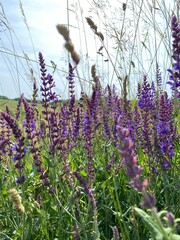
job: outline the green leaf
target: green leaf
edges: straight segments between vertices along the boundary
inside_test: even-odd
[[[175,223],[180,222],[180,218],[176,218],[175,221]]]
[[[146,225],[150,232],[153,237],[157,240],[163,240],[163,236],[159,230],[158,230],[157,226],[152,217],[147,214],[146,212],[139,208],[135,207],[134,208],[134,209],[137,213],[142,219],[145,225]]]
[[[27,231],[26,238],[24,239],[28,240],[32,239],[32,233],[31,235],[32,231],[32,218],[30,217],[28,217],[27,222]]]
[[[180,240],[180,236],[176,234],[173,234],[169,237],[172,237],[169,239],[174,240]]]
[[[87,173],[86,172],[82,170],[81,172],[80,170],[80,174],[84,177],[88,176],[87,175]]]

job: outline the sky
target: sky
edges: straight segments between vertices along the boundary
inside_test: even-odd
[[[7,96],[10,98],[15,98],[24,93],[26,97],[30,98],[32,93],[32,86],[33,78],[30,72],[31,68],[39,85],[40,83],[39,66],[37,62],[38,58],[38,53],[42,52],[47,64],[48,65],[52,66],[51,60],[55,63],[60,71],[55,71],[56,90],[62,98],[67,97],[67,91],[68,85],[66,80],[68,67],[68,56],[63,46],[65,41],[63,39],[58,33],[56,29],[56,24],[67,24],[68,20],[70,24],[70,36],[77,52],[86,56],[82,60],[78,76],[80,72],[80,77],[89,81],[90,77],[90,66],[98,62],[97,50],[101,45],[97,40],[84,19],[87,17],[92,16],[94,11],[93,5],[87,0],[77,0],[73,1],[59,0],[20,0],[0,0],[0,63],[1,67],[0,76],[0,95]],[[124,1],[118,0],[111,0],[111,6],[107,7],[107,11],[111,12],[112,5],[116,6],[117,2],[121,8]],[[103,64],[98,67],[105,72],[109,70],[109,63],[105,64],[103,59]],[[50,73],[54,72],[54,68],[47,68]],[[67,2],[69,2],[69,11],[67,16]],[[80,89],[77,82],[77,93]],[[112,42],[105,42],[110,46]],[[88,83],[86,82],[87,87],[92,86]],[[104,5],[107,1],[101,1]],[[118,15],[118,7],[114,10],[116,10]],[[24,14],[26,19],[24,19],[23,14]],[[99,21],[98,17],[96,20]],[[31,60],[30,62],[27,58]]]
[[[89,16],[90,5],[88,1],[80,0],[74,1],[69,0],[69,10],[67,16],[67,1],[65,0],[10,0],[0,0],[1,5],[0,12],[1,13],[0,20],[0,61],[1,65],[0,78],[0,95],[6,96],[10,98],[18,98],[22,93],[29,98],[32,94],[32,77],[30,71],[32,69],[38,83],[40,86],[40,75],[38,62],[38,53],[41,51],[48,66],[52,66],[51,61],[55,63],[60,71],[55,71],[54,77],[56,84],[56,90],[62,98],[67,98],[68,87],[68,83],[66,78],[68,74],[68,62],[67,64],[68,54],[64,47],[64,39],[58,33],[56,27],[57,24],[65,24],[69,21],[71,27],[70,31],[70,35],[77,52],[81,54],[87,54],[85,40],[81,41],[84,37],[82,19],[83,18],[86,30],[86,36],[89,42],[88,46],[89,52],[87,62],[83,59],[82,64],[79,68],[84,69],[86,65],[90,63],[94,64],[93,58],[96,58],[96,54],[94,36],[85,21],[85,17]],[[88,75],[86,70],[79,70],[81,74],[80,78],[84,79],[86,78],[87,83],[83,83],[89,88],[90,70],[88,67]],[[80,94],[80,85],[78,80],[77,84],[77,95]],[[52,67],[47,70],[52,74],[54,73],[54,69]],[[28,61],[23,56],[27,56],[32,61]],[[75,74],[79,76],[79,72]]]
[[[57,34],[56,25],[59,23],[67,23],[66,1],[52,0],[54,1],[46,0],[28,0],[21,1],[23,9],[31,35],[30,37],[25,21],[23,19],[22,12],[20,9],[20,4],[18,0],[12,0],[10,1],[5,0],[1,1],[8,23],[5,19],[1,18],[13,31],[11,35],[1,21],[0,27],[1,29],[1,50],[6,50],[10,53],[14,53],[23,57],[25,52],[31,60],[37,60],[39,52],[42,52],[48,64],[50,64],[50,60],[57,61],[59,64],[63,54],[63,39]],[[29,71],[30,66],[27,66],[27,62],[22,58],[16,58],[12,55],[1,53],[0,60],[1,64],[0,83],[0,95],[4,95],[12,98],[17,97],[23,92],[27,95],[31,90],[32,85]],[[33,68],[38,75],[38,64],[31,62]],[[60,88],[62,84],[57,84],[57,87]],[[15,51],[13,48],[14,44]]]

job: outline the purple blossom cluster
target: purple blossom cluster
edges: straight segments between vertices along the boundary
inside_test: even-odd
[[[7,113],[5,113],[1,112],[1,115],[11,129],[13,134],[16,141],[12,149],[13,150],[13,154],[12,161],[14,161],[15,165],[15,168],[18,169],[19,176],[16,177],[16,183],[22,184],[25,180],[25,176],[23,172],[24,164],[25,166],[24,159],[27,149],[25,145],[25,139],[22,135],[22,131],[21,131],[13,118]]]
[[[133,134],[133,139],[135,143],[135,149],[137,149],[141,146],[144,152],[149,158],[149,164],[153,169],[162,168],[167,169],[171,165],[170,163],[174,155],[174,145],[176,137],[174,134],[174,129],[175,125],[173,122],[173,99],[168,98],[167,93],[162,91],[157,97],[154,89],[154,84],[150,85],[147,81],[147,77],[144,77],[144,81],[142,85],[139,84],[138,99],[138,106],[136,106],[133,115],[133,119],[132,123],[134,131]],[[156,159],[155,161],[150,157],[156,155]],[[166,126],[168,128],[164,131]]]
[[[122,160],[122,165],[126,167],[126,172],[127,176],[131,178],[132,180],[130,183],[134,190],[142,193],[144,197],[144,201],[140,204],[144,207],[147,208],[154,208],[155,206],[155,199],[154,195],[147,193],[148,180],[146,179],[145,178],[142,182],[140,179],[142,171],[142,167],[138,164],[138,159],[136,155],[135,155],[133,143],[130,137],[129,130],[126,128],[122,127],[122,123],[121,118],[120,116],[118,120],[117,131],[117,137],[120,141],[120,143],[118,146],[118,148],[123,159]]]
[[[159,106],[159,110],[157,128],[158,135],[159,139],[159,143],[162,157],[161,161],[162,165],[164,168],[168,168],[171,167],[171,164],[169,160],[173,158],[174,156],[173,138],[173,133],[171,125],[171,117],[173,113],[173,106],[172,102],[168,100],[167,94],[161,94],[160,97]]]
[[[171,88],[175,93],[178,99],[179,97],[180,99],[180,25],[176,16],[175,15],[172,17],[171,24],[171,29],[173,41],[172,45],[172,49],[173,55],[172,54],[173,64],[172,69],[168,69],[168,71],[170,74],[169,81],[167,82],[171,87]]]
[[[74,111],[75,97],[75,93],[74,86],[75,88],[74,83],[75,83],[74,81],[74,77],[73,68],[71,64],[69,62],[69,75],[67,79],[68,79],[69,83],[69,90],[70,96],[69,111],[69,115],[71,116]]]
[[[75,172],[74,170],[73,175],[80,183],[84,188],[84,190],[88,197],[91,199],[93,207],[93,210],[96,211],[96,202],[92,189],[91,189],[89,184],[87,182],[84,177],[80,175],[76,170]]]
[[[147,155],[149,168],[154,169],[157,173],[161,168],[168,169],[171,167],[174,154],[174,149],[176,138],[176,134],[175,123],[173,119],[173,100],[169,99],[166,93],[162,91],[158,96],[155,93],[155,88],[154,84],[149,84],[145,75],[143,83],[138,85],[138,99],[137,104],[133,110],[131,101],[123,98],[121,100],[113,87],[108,86],[103,92],[99,78],[96,77],[96,81],[93,86],[91,98],[83,93],[81,101],[75,99],[75,83],[72,65],[69,63],[69,76],[68,76],[70,96],[70,102],[64,102],[60,107],[57,95],[54,90],[55,83],[52,76],[48,74],[43,56],[39,52],[39,58],[42,84],[40,89],[42,97],[42,110],[41,114],[37,115],[33,103],[31,106],[22,95],[18,103],[15,122],[10,115],[8,108],[6,113],[2,113],[1,117],[6,123],[11,130],[15,137],[16,141],[13,151],[15,167],[22,170],[25,164],[23,160],[26,154],[27,149],[32,154],[34,165],[36,166],[44,185],[50,186],[50,181],[48,172],[45,166],[47,163],[43,162],[41,154],[41,149],[45,143],[47,147],[47,151],[51,159],[52,166],[56,166],[55,158],[58,156],[63,159],[64,171],[70,173],[70,164],[66,160],[68,156],[73,149],[77,145],[77,141],[82,141],[87,154],[86,171],[89,178],[89,183],[93,182],[95,169],[93,144],[95,136],[103,134],[103,141],[112,142],[115,148],[118,148],[118,140],[119,138],[117,134],[119,130],[118,119],[121,118],[121,126],[129,129],[129,136],[133,140],[135,153],[138,154],[139,148],[142,147],[143,153]],[[16,125],[19,120],[21,103],[24,106],[25,112],[23,127],[25,131],[25,137]],[[9,137],[1,137],[1,152],[5,152],[5,146],[10,140],[10,134]],[[37,96],[37,87],[34,83],[34,96],[32,102],[34,103]],[[129,169],[127,175],[133,174],[134,169]],[[131,141],[129,141],[126,147],[131,149],[130,145]],[[138,189],[138,182],[133,186]],[[141,169],[136,169],[136,173],[141,171]],[[113,166],[110,162],[106,165]],[[117,162],[113,160],[113,165]]]

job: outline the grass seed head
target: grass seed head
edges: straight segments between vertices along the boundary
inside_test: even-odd
[[[11,199],[12,200],[14,209],[20,214],[23,214],[25,211],[25,209],[23,205],[22,206],[22,201],[21,197],[17,191],[17,190],[13,188],[14,189],[10,189],[8,192]]]
[[[71,41],[67,41],[64,46],[65,46],[65,47],[70,53],[74,52],[74,46],[72,42]]]
[[[97,33],[97,27],[91,18],[87,17],[86,19],[88,24],[91,28],[92,29],[96,32],[94,33]]]
[[[77,66],[80,61],[80,57],[76,51],[73,51],[71,54],[71,56],[73,60],[76,64]]]
[[[59,33],[64,37],[65,41],[69,41],[70,39],[69,35],[69,31],[67,27],[63,24],[60,24],[56,25],[56,27]]]

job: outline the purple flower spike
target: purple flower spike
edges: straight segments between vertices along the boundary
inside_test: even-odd
[[[141,205],[142,207],[150,209],[155,207],[156,201],[155,196],[151,194],[145,194],[144,196],[145,198],[143,202],[141,202]]]
[[[179,97],[180,99],[180,25],[176,16],[175,15],[172,17],[171,24],[171,29],[173,41],[172,46],[173,50],[172,48],[173,53],[172,57],[174,61],[173,66],[172,64],[172,69],[171,69],[166,70],[170,73],[169,79],[170,80],[166,83],[169,84],[171,88],[175,93],[178,99]]]
[[[77,178],[77,179],[84,188],[84,190],[87,196],[91,199],[93,205],[93,209],[95,212],[97,208],[96,207],[96,201],[94,197],[93,191],[91,190],[90,186],[86,181],[84,177],[80,175],[77,171],[74,171],[73,174],[73,176]]]
[[[147,82],[147,78],[148,77],[144,76],[144,80],[143,85],[141,91],[140,98],[139,96],[138,106],[145,111],[149,111],[147,110],[151,109],[152,105],[152,90],[149,83]]]
[[[174,150],[173,141],[174,141],[173,136],[171,122],[172,117],[173,113],[173,103],[168,99],[167,94],[161,94],[160,96],[159,105],[159,109],[157,126],[157,130],[159,143],[161,154],[161,165],[165,168],[163,169],[168,169],[171,165],[169,161],[169,160],[173,158],[174,154]],[[167,157],[168,159],[168,160],[166,159]]]
[[[168,223],[170,227],[174,227],[175,223],[173,214],[169,212],[167,212],[166,216],[168,220]]]
[[[133,143],[129,135],[130,133],[128,129],[123,127],[122,128],[122,124],[121,117],[119,117],[117,124],[117,137],[121,142],[121,144],[117,145],[117,147],[122,157],[123,158],[122,163],[126,168],[126,172],[127,176],[131,178],[132,180],[130,183],[134,190],[142,193],[144,197],[144,201],[140,204],[144,207],[147,208],[153,208],[155,205],[155,198],[152,194],[148,194],[146,191],[148,184],[148,180],[146,179],[145,178],[142,182],[140,179],[142,170],[142,166],[138,165],[138,161],[137,156],[135,156]]]
[[[19,171],[20,176],[18,177],[17,178],[16,182],[21,184],[22,183],[26,180],[25,179],[24,175],[22,175],[22,169],[24,168],[24,164],[23,160],[26,154],[26,150],[25,143],[24,144],[25,139],[22,135],[22,133],[15,121],[9,114],[5,113],[2,112],[1,115],[7,123],[11,129],[15,138],[16,142],[16,143],[13,148],[13,156],[12,160],[15,162],[15,166]]]

